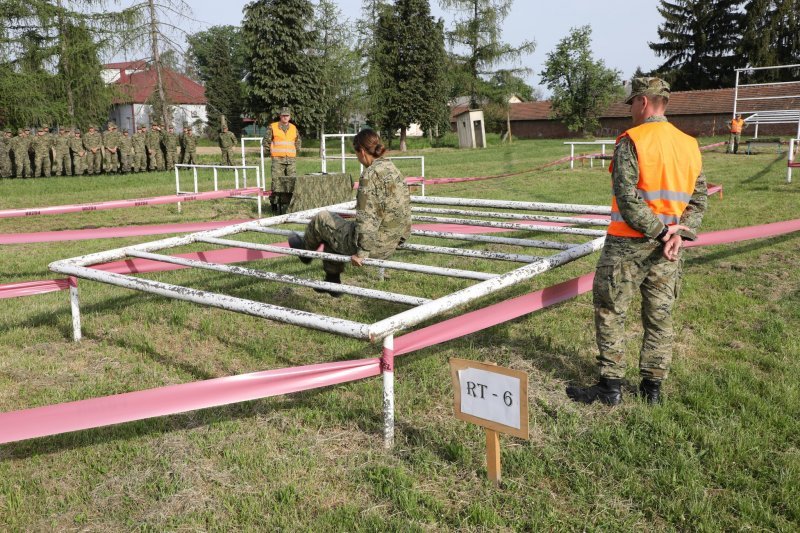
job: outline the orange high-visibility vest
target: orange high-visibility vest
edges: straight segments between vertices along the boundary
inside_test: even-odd
[[[744,120],[742,119],[737,119],[733,118],[730,124],[730,132],[735,134],[736,133],[741,133],[744,124]]]
[[[279,126],[280,122],[275,122],[270,125],[272,132],[272,141],[270,147],[270,155],[273,157],[296,157],[296,141],[298,137],[298,131],[295,125],[290,123],[287,131],[285,133]]]
[[[617,142],[626,136],[634,143],[639,163],[639,180],[637,184],[637,192],[654,213],[664,224],[669,225],[678,223],[693,194],[696,181],[702,170],[702,160],[696,139],[682,132],[668,122],[648,122],[628,130],[618,138]],[[644,235],[630,227],[621,217],[616,199],[612,197],[611,222],[608,228],[608,234],[623,237],[643,237]],[[609,171],[613,172],[613,161]]]

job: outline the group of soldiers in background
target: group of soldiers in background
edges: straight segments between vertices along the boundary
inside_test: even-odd
[[[12,130],[6,129],[0,139],[0,178],[48,177],[52,175],[79,176],[84,174],[119,173],[173,170],[176,163],[196,164],[196,147],[197,139],[188,125],[184,125],[183,133],[178,136],[171,125],[166,132],[159,123],[153,123],[149,130],[143,125],[131,136],[126,128],[120,133],[113,122],[109,122],[106,131],[100,132],[94,125],[90,125],[87,133],[83,134],[79,128],[59,128],[58,132],[50,133],[48,124],[41,125],[32,136],[30,128],[19,128],[17,136],[13,136]],[[180,158],[178,152],[180,146]]]

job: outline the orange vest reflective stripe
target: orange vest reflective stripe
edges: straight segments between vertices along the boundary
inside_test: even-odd
[[[298,131],[295,125],[290,123],[287,131],[285,133],[279,126],[280,122],[275,122],[270,125],[272,132],[272,141],[270,147],[270,155],[273,157],[296,157],[296,141],[298,137]]]
[[[741,120],[737,119],[732,119],[730,128],[730,132],[733,133],[741,133],[744,124],[744,120],[742,118]]]
[[[637,184],[637,193],[664,224],[669,225],[678,223],[693,194],[696,181],[702,170],[702,160],[696,139],[682,132],[668,122],[648,122],[628,130],[619,137],[617,141],[626,136],[634,143],[639,165],[639,180]],[[616,199],[612,197],[611,219],[607,234],[622,237],[643,237],[644,235],[630,227],[621,217]],[[609,171],[613,172],[613,161]]]

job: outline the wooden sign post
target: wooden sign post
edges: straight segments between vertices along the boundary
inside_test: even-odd
[[[529,439],[527,390],[528,377],[525,372],[501,367],[491,364],[455,358],[450,358],[450,365],[454,391],[454,410],[456,418],[483,426],[486,432],[487,471],[489,479],[498,485],[501,478],[501,457],[499,445],[499,433],[505,433],[525,439]]]

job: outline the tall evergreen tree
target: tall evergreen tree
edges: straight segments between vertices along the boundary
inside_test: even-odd
[[[434,20],[430,13],[429,0],[396,0],[395,5],[385,9],[380,13],[375,38],[375,55],[369,67],[376,71],[369,77],[374,84],[369,87],[370,93],[375,95],[376,100],[372,115],[384,131],[392,132],[396,129],[400,129],[400,149],[405,152],[407,127],[416,122],[430,128],[439,123],[447,107],[447,93],[442,66],[445,58],[443,22]]]
[[[191,70],[205,86],[205,93],[208,103],[208,117],[209,135],[213,137],[220,131],[220,117],[225,116],[231,131],[238,132],[242,129],[242,116],[245,105],[245,89],[242,81],[246,73],[244,44],[241,30],[233,26],[212,26],[206,30],[191,35],[188,39],[189,46],[187,52]]]
[[[491,96],[491,89],[486,82],[486,78],[491,76],[499,65],[520,60],[522,56],[533,52],[535,48],[535,41],[526,41],[516,47],[501,41],[501,24],[510,12],[514,0],[439,0],[442,7],[456,12],[458,17],[453,28],[448,34],[448,41],[454,48],[452,53],[455,64],[461,72],[452,73],[453,81],[455,85],[465,85],[470,98],[470,107],[477,108]],[[524,73],[527,69],[514,69],[506,66],[505,70],[518,74]]]
[[[586,135],[595,130],[599,125],[598,117],[605,108],[616,99],[622,96],[622,87],[618,71],[607,68],[602,60],[594,60],[590,47],[591,27],[587,26],[572,28],[569,35],[560,41],[553,52],[547,54],[545,69],[540,75],[543,82],[552,92],[551,104],[555,116],[560,118],[570,131],[579,131]]]
[[[673,90],[691,90],[727,87],[733,85],[734,71],[739,60],[735,54],[741,38],[743,16],[739,9],[744,0],[661,0],[659,12],[665,20],[658,28],[659,42],[649,44],[650,48],[660,57],[667,59],[656,71],[670,82]]]
[[[318,126],[321,115],[317,100],[319,92],[319,62],[312,52],[316,44],[316,38],[313,32],[314,8],[309,0],[256,0],[246,6],[243,27],[243,37],[248,54],[247,61],[248,79],[246,89],[248,111],[261,123],[267,123],[276,116],[282,106],[290,106],[301,130]]]
[[[800,64],[800,0],[749,0],[745,8],[746,14],[741,49],[742,62],[739,67],[747,66],[758,67]],[[781,70],[754,71],[749,81],[791,81],[800,79],[800,69],[779,69]]]

